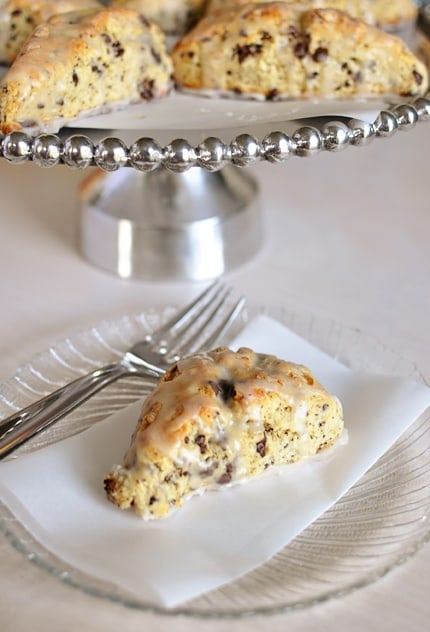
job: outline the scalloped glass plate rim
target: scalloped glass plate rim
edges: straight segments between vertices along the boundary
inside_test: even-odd
[[[291,603],[246,607],[240,610],[227,608],[194,610],[191,603],[170,610],[148,603],[143,603],[118,591],[115,587],[67,566],[67,564],[53,555],[32,538],[21,524],[13,524],[14,517],[5,504],[0,502],[0,530],[15,549],[42,570],[58,578],[63,582],[90,595],[124,605],[129,608],[152,612],[161,615],[171,616],[184,615],[197,618],[236,618],[266,614],[275,614],[303,609],[335,598],[339,598],[368,585],[383,577],[393,569],[407,561],[430,540],[430,527],[417,537],[411,539],[406,546],[399,550],[393,561],[369,571],[357,580],[344,584],[341,588],[329,589]],[[362,340],[375,346],[383,353],[387,352],[406,367],[415,381],[429,382],[415,366],[375,339],[364,335],[361,331],[349,328],[325,318],[319,318],[312,314],[300,314],[289,312],[281,308],[277,310],[269,310],[269,314],[307,339],[316,338],[310,341],[328,351],[323,345],[318,344],[321,331],[328,327],[338,332],[347,332],[355,336],[359,347]],[[79,341],[103,328],[109,330],[110,326],[116,326],[125,320],[130,322],[135,318],[135,324],[140,321],[141,314],[132,316],[126,315],[119,319],[102,321],[90,329],[81,331],[59,341],[46,350],[34,356],[33,360],[19,368],[12,378],[3,383],[2,390],[6,387],[16,389],[18,384],[13,380],[33,362],[43,362],[45,355],[67,340]],[[161,311],[148,310],[144,319],[148,328],[147,316],[164,318],[165,314]],[[421,417],[413,424],[413,428],[423,421]],[[256,311],[268,311],[264,308],[260,308]],[[305,336],[303,330],[312,336]],[[293,543],[285,547],[286,551]],[[166,306],[167,313],[171,308]],[[18,402],[20,396],[17,391]],[[389,452],[395,449],[394,445]]]

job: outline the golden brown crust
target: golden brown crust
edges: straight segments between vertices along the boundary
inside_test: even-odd
[[[191,495],[209,488],[216,488],[259,475],[273,466],[295,462],[324,450],[339,438],[343,429],[342,409],[339,401],[322,387],[307,368],[243,348],[234,353],[225,347],[203,355],[199,354],[181,361],[164,376],[144,404],[141,416],[122,466],[115,466],[105,479],[105,487],[108,498],[122,509],[133,507],[138,514],[146,518],[158,518],[166,515]]]
[[[303,10],[299,5],[280,2],[241,6],[207,16],[178,42],[172,53],[176,80],[179,86],[186,89],[215,91],[246,96],[260,95],[266,98],[347,97],[381,94],[407,96],[424,94],[428,85],[428,70],[409,50],[402,40],[334,9],[321,9]]]

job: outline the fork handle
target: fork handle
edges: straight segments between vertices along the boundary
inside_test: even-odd
[[[60,388],[0,422],[0,460],[20,445],[70,412],[108,384],[122,377],[131,373],[130,369],[127,365],[117,362],[97,369]]]

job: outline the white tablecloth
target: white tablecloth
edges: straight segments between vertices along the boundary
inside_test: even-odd
[[[252,169],[260,184],[267,233],[263,250],[251,262],[228,274],[228,281],[254,304],[316,314],[358,328],[414,361],[427,377],[430,373],[430,208],[428,190],[430,123],[420,123],[415,130],[397,133],[392,139],[376,140],[366,148],[350,148],[339,154],[323,153],[312,159],[294,158],[280,167],[261,163]],[[0,197],[0,381],[10,378],[16,367],[63,336],[88,327],[105,318],[113,318],[151,306],[182,303],[201,288],[190,283],[156,283],[120,280],[87,264],[79,255],[77,185],[86,174],[61,167],[46,171],[29,164],[14,166],[0,161],[1,192]],[[180,632],[191,629],[202,631],[282,631],[347,629],[351,632],[404,630],[420,632],[429,628],[430,546],[423,547],[414,558],[373,585],[344,598],[295,613],[233,621],[202,621],[169,618],[135,611],[84,594],[69,587],[35,567],[16,552],[5,538],[0,536],[0,628],[3,632],[44,631],[53,629],[71,632],[165,630]]]

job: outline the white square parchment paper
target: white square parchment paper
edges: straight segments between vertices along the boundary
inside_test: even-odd
[[[145,522],[130,511],[123,512],[106,500],[103,488],[103,477],[114,463],[120,462],[138,418],[141,403],[136,403],[81,434],[18,459],[0,463],[0,497],[36,539],[52,552],[80,570],[118,585],[143,601],[167,607],[172,607],[236,578],[268,560],[347,491],[430,404],[430,389],[424,385],[394,377],[379,376],[351,371],[275,321],[265,316],[259,316],[246,327],[231,347],[245,346],[308,365],[320,381],[342,400],[348,437],[325,458],[317,457],[302,464],[287,466],[258,480],[191,499],[181,510],[161,521]]]

